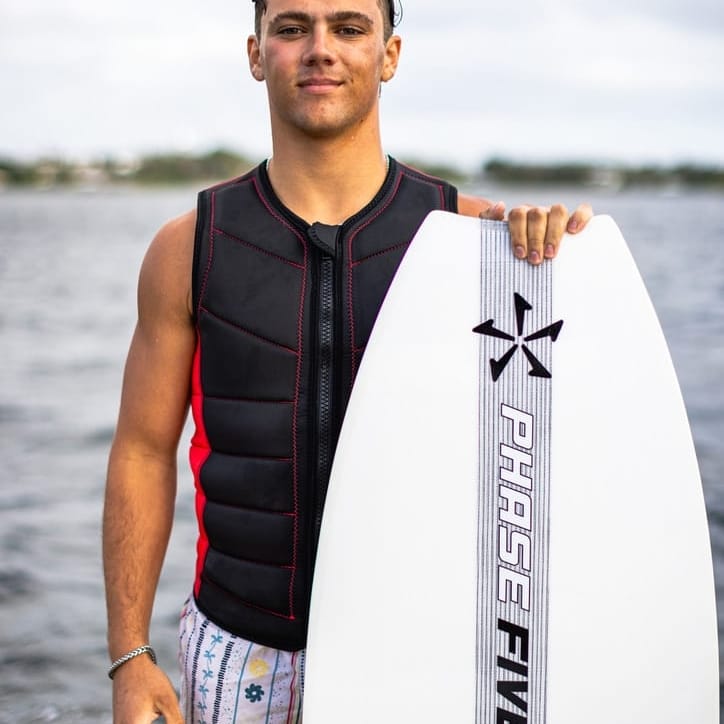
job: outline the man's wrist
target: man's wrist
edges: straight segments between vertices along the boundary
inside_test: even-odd
[[[139,656],[147,654],[149,655],[154,664],[156,664],[157,660],[155,652],[151,646],[147,644],[144,644],[124,654],[113,661],[108,671],[108,675],[110,679],[113,679],[117,670],[126,663]]]

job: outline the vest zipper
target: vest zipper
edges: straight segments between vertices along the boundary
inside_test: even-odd
[[[335,355],[335,291],[334,258],[323,254],[320,265],[319,290],[319,340],[318,355],[317,435],[318,447],[317,451],[316,486],[314,521],[315,541],[319,534],[331,466],[332,448],[333,394]]]
[[[313,224],[308,233],[315,246],[313,307],[314,333],[312,373],[313,386],[311,390],[310,401],[313,406],[309,469],[313,483],[310,487],[312,550],[310,574],[313,570],[335,445],[335,436],[338,432],[337,411],[340,404],[339,394],[342,360],[340,318],[342,306],[340,242],[343,228]]]

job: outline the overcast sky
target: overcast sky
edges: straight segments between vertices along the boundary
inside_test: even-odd
[[[604,160],[666,163],[689,160],[724,165],[724,0],[509,0],[494,4],[479,0],[404,0],[403,53],[399,75],[383,90],[383,128],[386,150],[403,158],[448,161],[471,168],[493,155],[540,160]],[[224,145],[260,158],[270,150],[264,87],[249,78],[245,55],[246,39],[254,24],[251,0],[0,0],[0,154],[24,159],[52,153],[80,159],[103,155],[126,156],[160,150],[204,150]]]

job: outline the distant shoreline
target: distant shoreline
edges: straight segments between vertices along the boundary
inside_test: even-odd
[[[226,149],[218,149],[204,154],[166,153],[143,156],[133,161],[121,161],[111,158],[85,163],[74,163],[58,158],[43,158],[28,163],[0,157],[0,190],[11,188],[104,187],[117,185],[156,186],[182,185],[194,182],[231,178],[243,174],[256,163],[245,156]],[[408,163],[426,172],[460,185],[486,182],[512,186],[573,186],[610,188],[616,190],[635,188],[692,188],[724,191],[724,167],[690,164],[629,166],[616,164],[601,164],[577,162],[544,164],[516,162],[504,159],[492,159],[482,164],[477,173],[467,173],[453,166],[406,159]]]

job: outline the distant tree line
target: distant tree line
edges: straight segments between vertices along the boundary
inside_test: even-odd
[[[171,153],[147,155],[128,163],[109,158],[85,164],[74,164],[64,160],[50,158],[27,163],[0,157],[0,188],[20,186],[43,187],[79,184],[94,185],[123,183],[128,184],[161,185],[214,182],[240,175],[252,167],[254,161],[241,154],[225,149],[219,149],[201,154]],[[498,158],[485,163],[478,174],[470,175],[449,164],[438,164],[425,161],[406,160],[412,165],[432,175],[441,177],[459,185],[484,180],[491,183],[534,186],[553,185],[569,186],[654,187],[673,185],[724,190],[724,167],[682,164],[669,167],[655,166],[627,166],[579,163],[538,164],[520,163]]]
[[[0,157],[0,186],[52,186],[91,183],[121,183],[166,185],[208,180],[215,181],[241,175],[253,165],[245,156],[223,149],[219,149],[200,155],[176,153],[147,155],[133,162],[123,162],[110,158],[84,164],[72,164],[64,160],[49,158],[30,163],[24,163]]]
[[[689,187],[724,188],[724,168],[683,164],[667,167],[648,165],[635,167],[578,163],[550,164],[526,164],[497,159],[492,159],[483,166],[483,173],[486,178],[499,183],[519,185],[563,185],[572,186],[610,185],[625,188],[630,187],[679,185]]]
[[[137,168],[132,175],[132,180],[139,183],[156,184],[183,182],[191,180],[218,180],[232,178],[242,174],[252,167],[252,162],[245,157],[226,150],[216,150],[202,156],[194,156],[182,154],[169,154],[148,156],[141,159]]]
[[[74,165],[58,160],[45,160],[41,162],[29,163],[18,162],[8,159],[0,158],[0,185],[17,186],[34,186],[41,185],[46,176],[52,181],[53,185],[63,185],[73,183],[75,179]]]

